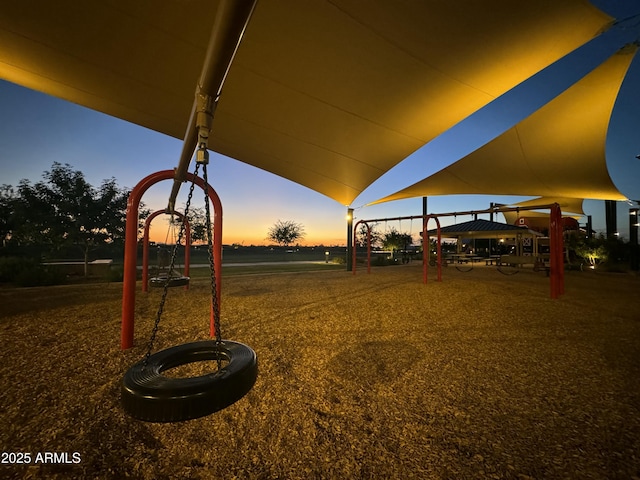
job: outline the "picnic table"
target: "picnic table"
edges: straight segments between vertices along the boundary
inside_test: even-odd
[[[487,266],[494,265],[495,262],[496,266],[499,262],[501,257],[501,255],[490,255],[489,257],[485,258],[485,265]]]
[[[533,265],[533,271],[544,271],[549,276],[550,269],[549,265],[545,263],[544,259],[538,256],[528,255],[516,255],[510,254],[508,255],[502,255],[498,261],[497,264],[498,271],[506,275],[511,275],[518,272],[520,268],[526,265]]]
[[[456,264],[456,268],[460,271],[467,272],[473,270],[473,265],[475,261],[479,261],[483,259],[483,257],[471,254],[466,254],[451,254],[448,256],[452,259],[452,263]],[[463,263],[466,266],[462,266]]]

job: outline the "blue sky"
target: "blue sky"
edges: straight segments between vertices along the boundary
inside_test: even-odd
[[[155,171],[173,168],[177,165],[182,146],[181,141],[82,107],[5,82],[0,80],[0,184],[16,185],[24,177],[36,183],[54,162],[67,163],[84,173],[90,183],[98,186],[103,179],[114,177],[121,187],[132,187],[145,176]],[[363,205],[408,185],[411,172],[419,171],[422,177],[447,166],[517,123],[597,66],[623,45],[638,38],[638,26],[625,29],[614,29],[596,39],[428,144],[378,181],[353,202],[356,219],[421,215],[423,199],[417,198],[368,207]],[[213,153],[209,169],[209,180],[221,198],[224,211],[224,243],[264,244],[268,228],[277,220],[293,220],[305,225],[307,243],[315,244],[345,244],[345,206],[315,192],[269,173]],[[637,134],[640,124],[640,60],[635,58],[622,87],[611,121],[607,143],[607,159],[612,179],[623,194],[632,199],[640,199],[640,161],[634,157],[640,153],[640,140]],[[459,195],[428,198],[429,212],[447,212],[488,208],[490,202],[508,203],[531,197],[507,197]],[[640,5],[637,1],[593,0],[598,7],[620,19],[640,13]],[[153,210],[165,208],[171,187],[171,182],[163,182],[149,189],[143,200]],[[584,210],[593,216],[595,230],[604,231],[604,201],[586,201]],[[628,237],[628,203],[618,202],[618,226],[622,235]],[[420,226],[405,221],[399,228],[417,235]],[[187,189],[183,188],[177,205],[184,203]],[[194,205],[202,207],[202,199],[198,197]]]

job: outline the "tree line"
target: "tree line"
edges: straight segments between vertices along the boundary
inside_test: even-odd
[[[82,172],[69,165],[54,162],[50,170],[43,172],[41,180],[34,183],[28,179],[23,179],[15,186],[4,184],[0,188],[0,281],[4,281],[2,270],[16,265],[15,258],[35,260],[29,264],[32,269],[43,260],[55,258],[83,257],[85,265],[85,276],[92,253],[97,251],[118,257],[122,256],[125,234],[127,202],[131,189],[119,187],[115,178],[105,179],[96,187],[89,183]],[[194,208],[189,214],[192,242],[206,240],[207,233],[204,209]],[[141,222],[152,212],[141,203],[138,230],[138,236],[143,226]]]
[[[88,262],[91,251],[100,247],[121,248],[124,242],[126,210],[129,190],[118,186],[114,178],[106,179],[97,187],[92,186],[81,171],[75,170],[69,165],[54,162],[50,170],[44,172],[41,180],[33,183],[28,179],[21,180],[16,187],[4,184],[0,189],[0,233],[3,255],[28,255],[46,258],[52,258],[72,248]]]

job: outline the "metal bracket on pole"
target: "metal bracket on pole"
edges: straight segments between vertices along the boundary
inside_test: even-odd
[[[196,125],[198,136],[196,158],[196,162],[202,164],[208,164],[209,158],[209,153],[207,149],[209,135],[212,128],[214,110],[217,104],[214,100],[212,96],[199,92],[197,94],[197,110]]]
[[[173,187],[169,197],[168,208],[173,211],[180,186],[185,180],[186,174],[195,149],[197,149],[196,156],[204,161],[208,155],[206,148],[202,148],[201,135],[204,131],[195,125],[200,122],[198,118],[200,111],[199,107],[201,95],[205,97],[205,103],[210,107],[202,112],[204,116],[208,118],[208,111],[213,118],[213,111],[227,75],[255,7],[257,0],[221,0],[214,22],[201,73],[194,101],[185,133],[183,146],[178,165],[175,170]],[[210,121],[204,118],[203,122],[209,125],[206,135],[207,139],[211,128]]]

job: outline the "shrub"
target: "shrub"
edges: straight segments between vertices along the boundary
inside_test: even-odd
[[[15,277],[20,271],[24,269],[27,259],[12,256],[10,257],[0,257],[0,282],[9,282],[13,281]]]
[[[112,266],[108,274],[108,281],[111,282],[122,282],[123,280],[123,268],[122,266],[118,266],[116,267]],[[141,277],[141,273],[137,276]]]
[[[66,277],[63,273],[58,272],[52,269],[48,269],[44,266],[40,264],[39,260],[33,258],[19,257],[0,257],[0,281],[12,283],[21,287],[34,286],[52,285],[65,283]]]

